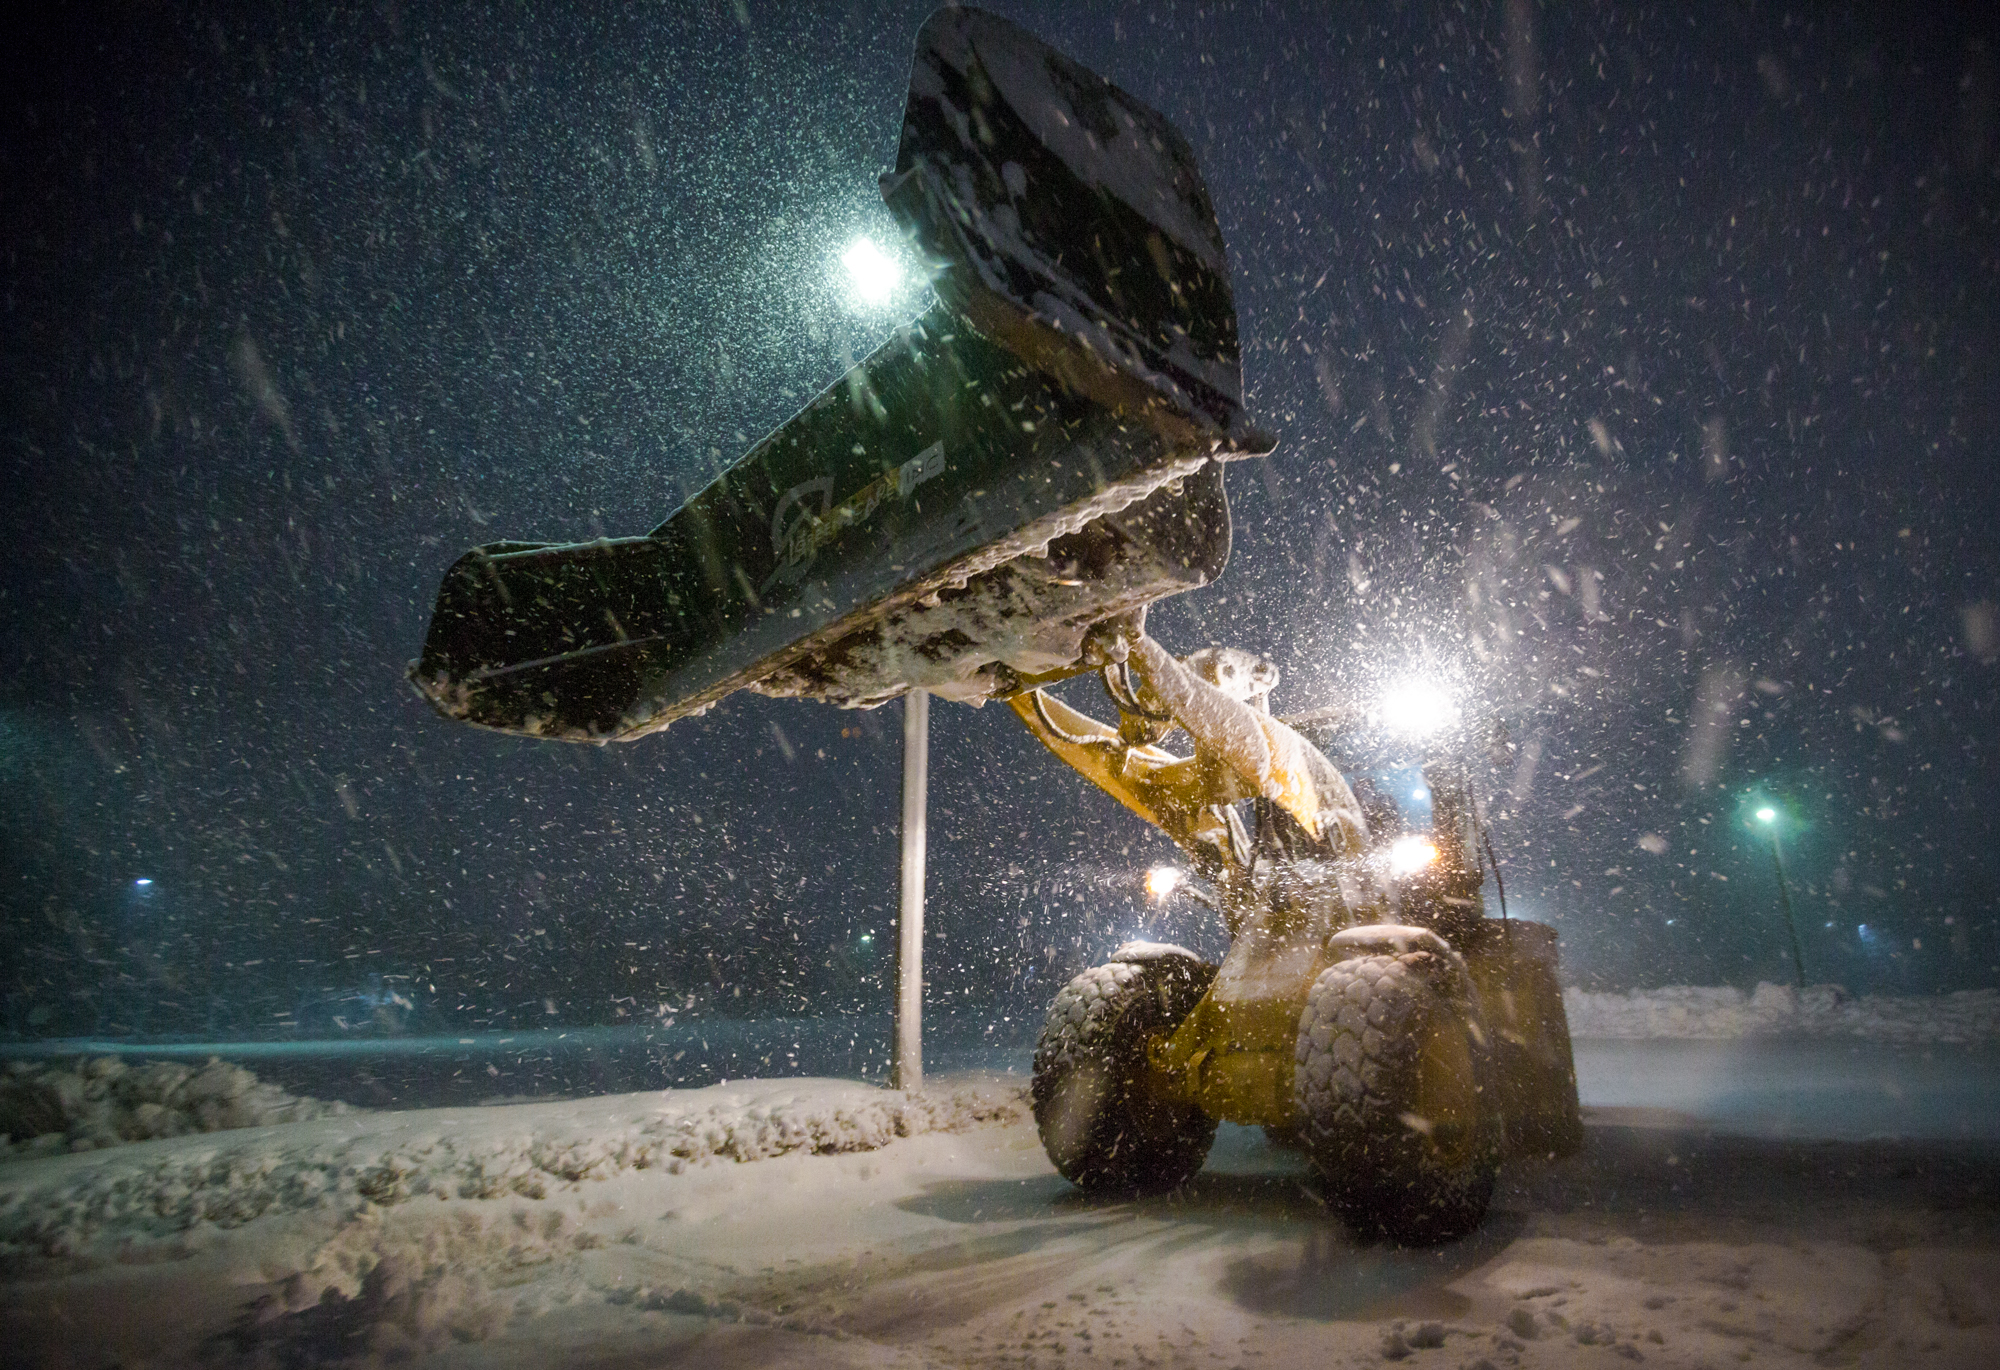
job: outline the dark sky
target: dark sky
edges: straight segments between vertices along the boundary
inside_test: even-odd
[[[0,982],[10,1033],[316,1030],[343,996],[395,988],[438,1024],[603,1022],[689,1001],[767,1013],[880,1009],[893,910],[899,718],[744,696],[642,743],[595,750],[488,736],[434,717],[402,683],[444,567],[474,542],[643,532],[923,305],[918,289],[881,312],[849,299],[835,262],[856,233],[893,234],[874,182],[891,157],[922,6],[749,3],[607,11],[316,6],[297,14],[139,6],[75,10],[14,52],[0,162],[7,562],[0,592]],[[1220,640],[1268,652],[1285,671],[1281,711],[1430,669],[1510,726],[1517,758],[1484,778],[1514,911],[1560,924],[1571,974],[1588,984],[1748,983],[1789,974],[1767,845],[1743,824],[1749,795],[1779,803],[1811,976],[1865,989],[1954,988],[2000,981],[1997,455],[2000,451],[2000,62],[1992,28],[1953,6],[1142,5],[998,7],[1170,115],[1196,146],[1231,249],[1253,414],[1282,439],[1274,457],[1230,469],[1236,553],[1222,585],[1156,610],[1154,632],[1178,651]],[[1044,755],[1003,710],[934,709],[931,999],[1018,1013],[1139,924],[1138,873],[1171,848]]]

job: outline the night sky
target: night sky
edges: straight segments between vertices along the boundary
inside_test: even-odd
[[[68,9],[13,51],[0,150],[6,565],[0,588],[0,975],[7,1034],[326,1033],[401,995],[407,1023],[443,1029],[643,1021],[659,1013],[884,1012],[894,919],[900,717],[746,696],[639,743],[595,749],[491,736],[435,717],[403,682],[444,568],[473,543],[643,533],[926,303],[920,284],[878,309],[852,297],[837,260],[856,235],[895,238],[874,181],[892,158],[921,5],[737,3],[594,12],[425,6]],[[2000,539],[2000,46],[1991,25],[1951,6],[1548,6],[997,5],[1171,117],[1196,147],[1231,251],[1253,416],[1282,440],[1273,457],[1230,467],[1236,550],[1220,585],[1155,608],[1152,631],[1175,651],[1227,641],[1279,663],[1281,713],[1428,671],[1508,728],[1515,752],[1481,778],[1513,913],[1557,922],[1570,977],[1596,988],[1790,978],[1770,848],[1748,810],[1776,806],[1810,979],[1897,993],[2000,984]],[[1059,982],[1143,924],[1140,874],[1172,847],[1042,752],[1004,709],[933,708],[930,1001],[992,1016],[1036,1015]],[[1220,950],[1191,907],[1147,928]],[[1087,679],[1066,697],[1108,713]]]

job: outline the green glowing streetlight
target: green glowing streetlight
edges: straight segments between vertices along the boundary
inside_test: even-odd
[[[1754,817],[1769,833],[1774,869],[1777,879],[1795,967],[1796,985],[1802,992],[1805,986],[1801,949],[1789,892],[1788,881],[1782,859],[1777,821],[1778,813],[1774,807],[1766,805],[1755,810]]]

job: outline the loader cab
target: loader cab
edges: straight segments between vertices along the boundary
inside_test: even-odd
[[[1349,782],[1368,822],[1373,859],[1383,867],[1401,923],[1431,928],[1455,944],[1484,916],[1480,835],[1461,749],[1452,735],[1414,743],[1406,737],[1394,736],[1356,712],[1327,713],[1288,722],[1314,744]]]
[[[1342,766],[1340,760],[1329,753],[1329,758],[1348,780],[1370,821],[1371,832],[1376,831],[1379,816],[1384,833],[1397,834],[1426,829],[1431,825],[1433,812],[1431,792],[1420,760],[1401,758],[1365,769]]]

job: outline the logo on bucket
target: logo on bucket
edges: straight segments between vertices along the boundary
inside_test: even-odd
[[[907,501],[924,484],[944,472],[945,464],[942,442],[935,442],[916,455],[868,483],[837,507],[831,506],[832,477],[819,477],[797,484],[780,496],[772,515],[771,534],[775,567],[758,590],[767,594],[774,586],[796,584],[810,570],[820,549],[842,531],[867,519],[890,494]]]

